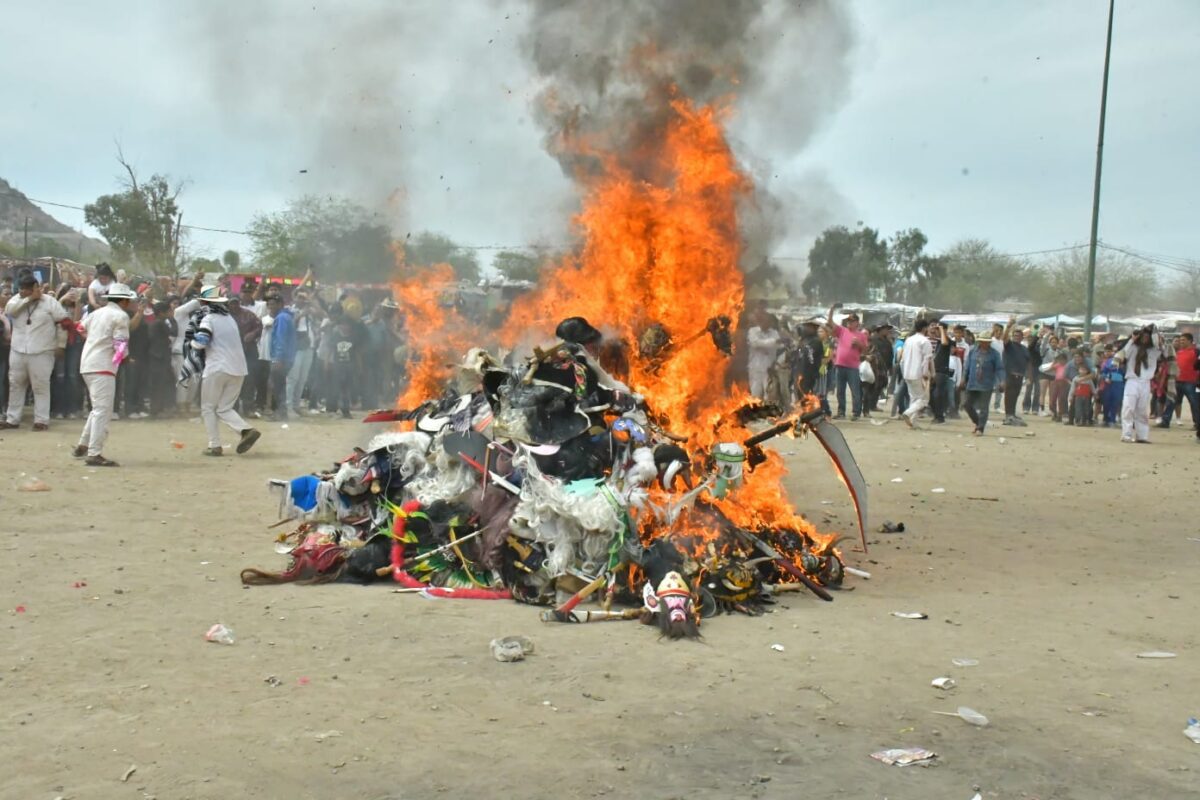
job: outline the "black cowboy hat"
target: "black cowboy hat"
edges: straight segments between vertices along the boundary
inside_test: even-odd
[[[563,319],[556,328],[555,335],[564,341],[582,345],[586,345],[598,341],[602,338],[601,332],[595,328],[583,317],[577,316]]]

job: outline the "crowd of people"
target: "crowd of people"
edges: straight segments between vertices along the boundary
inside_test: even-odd
[[[1002,412],[1004,426],[1025,427],[1025,415],[1038,415],[1069,426],[1121,427],[1121,441],[1149,443],[1151,419],[1162,429],[1181,423],[1185,404],[1194,430],[1198,414],[1197,384],[1200,379],[1194,335],[1188,331],[1169,339],[1150,326],[1123,337],[1105,333],[1093,342],[1035,322],[1027,332],[1013,319],[976,333],[963,325],[945,325],[935,318],[918,318],[906,334],[885,323],[865,331],[858,313],[836,314],[842,305],[835,304],[824,320],[805,320],[792,331],[761,307],[750,314],[747,336],[750,391],[762,400],[788,408],[804,395],[815,394],[832,418],[854,421],[885,412],[912,428],[925,417],[934,425],[967,415],[977,436],[985,434],[992,412]]]
[[[57,286],[41,282],[31,269],[19,270],[0,292],[0,409],[6,410],[0,430],[18,430],[32,400],[32,431],[46,431],[52,421],[89,417],[75,454],[99,465],[114,465],[101,454],[110,419],[141,420],[199,413],[208,431],[207,455],[224,455],[218,425],[222,420],[239,434],[239,453],[251,447],[260,435],[247,420],[327,413],[349,418],[353,409],[387,406],[400,390],[404,360],[404,329],[396,303],[384,292],[372,303],[354,290],[324,292],[309,272],[296,286],[249,278],[234,292],[226,275],[207,285],[203,273],[188,279],[155,278],[129,286],[127,276],[101,263],[90,275],[64,271]],[[1013,319],[980,332],[922,316],[904,335],[886,322],[865,330],[857,312],[841,314],[836,303],[824,319],[806,319],[792,330],[761,306],[749,312],[742,327],[750,392],[784,409],[813,394],[830,417],[854,421],[886,412],[913,428],[924,418],[936,425],[967,416],[976,436],[985,434],[993,412],[1002,413],[1003,426],[1025,427],[1024,415],[1040,415],[1069,426],[1120,426],[1122,441],[1149,442],[1151,418],[1164,429],[1182,418],[1185,404],[1196,429],[1199,372],[1193,334],[1184,332],[1170,340],[1150,327],[1123,338],[1108,333],[1091,342],[1035,322],[1027,332]]]
[[[32,431],[46,431],[53,420],[89,418],[76,454],[99,466],[116,465],[101,455],[109,418],[135,420],[201,414],[209,433],[209,455],[223,455],[216,420],[223,420],[240,433],[239,449],[248,449],[259,435],[245,419],[286,420],[291,415],[330,413],[349,419],[352,409],[387,406],[398,392],[403,362],[403,324],[394,301],[386,293],[369,306],[360,291],[342,290],[330,301],[310,273],[296,286],[249,278],[233,293],[227,276],[206,285],[203,272],[190,279],[156,278],[129,286],[127,276],[101,263],[91,276],[65,272],[57,285],[42,283],[31,269],[15,269],[15,280],[0,291],[0,409],[6,410],[0,430],[20,429],[28,402],[32,401]]]

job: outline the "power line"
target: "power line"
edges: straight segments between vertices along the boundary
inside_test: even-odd
[[[1167,269],[1190,274],[1200,271],[1200,261],[1181,257],[1123,248],[1098,241],[1098,246],[1111,251],[1118,252]],[[560,250],[569,248],[566,244],[529,244],[513,244],[455,245],[459,250],[484,251]],[[1012,253],[991,253],[989,258],[1016,258],[1065,252],[1088,247],[1088,242],[1074,245]],[[183,229],[247,236],[253,235],[250,231],[182,224]],[[85,212],[85,207],[51,201],[28,198],[33,203]],[[772,255],[770,261],[807,261],[808,256],[790,255]]]

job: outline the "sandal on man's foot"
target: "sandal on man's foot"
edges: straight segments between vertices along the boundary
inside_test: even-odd
[[[253,428],[249,428],[241,432],[241,439],[236,448],[237,454],[243,454],[249,450],[257,441],[261,436],[261,432]]]
[[[116,462],[108,459],[101,455],[88,456],[84,463],[88,466],[97,467],[116,467],[120,465]]]
[[[87,456],[88,450],[87,445],[77,445],[72,452],[72,456],[75,458],[82,458]]]
[[[203,455],[208,456],[223,456],[223,451],[221,447],[210,447],[203,450]]]

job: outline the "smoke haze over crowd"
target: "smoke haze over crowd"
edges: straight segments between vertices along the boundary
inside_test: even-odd
[[[634,111],[640,87],[606,82],[602,109],[597,77],[619,70],[618,55],[648,38],[673,57],[658,67],[701,101],[735,93],[728,134],[759,189],[759,216],[743,216],[750,243],[776,256],[801,257],[821,227],[863,221],[886,232],[918,224],[939,248],[965,236],[984,236],[1009,252],[1076,243],[1087,236],[1104,14],[1083,0],[1023,11],[941,1],[916,7],[874,2],[738,2],[703,4],[476,2],[235,3],[227,0],[183,6],[60,0],[6,11],[14,36],[0,55],[13,81],[5,108],[10,124],[0,127],[0,174],[32,197],[80,205],[115,187],[114,138],[141,169],[190,179],[184,197],[185,223],[243,230],[254,213],[275,210],[304,192],[347,194],[377,210],[399,231],[434,229],[471,245],[567,242],[576,189],[544,145],[561,120],[542,102],[551,88],[592,114]],[[1181,1],[1117,9],[1101,235],[1108,240],[1181,256],[1195,253],[1195,195],[1186,177],[1200,169],[1192,139],[1200,112],[1181,102],[1199,65],[1194,33],[1200,9]],[[244,236],[198,232],[193,239],[199,250],[249,249]],[[82,214],[55,210],[62,220],[79,226]]]

